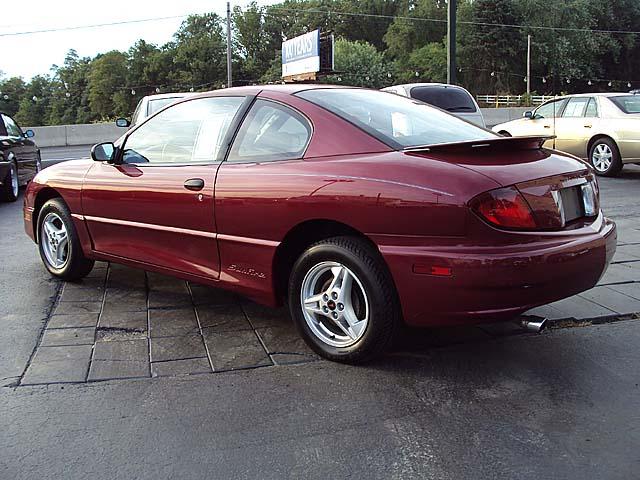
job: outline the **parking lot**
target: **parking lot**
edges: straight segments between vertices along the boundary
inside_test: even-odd
[[[640,464],[640,431],[637,412],[640,406],[640,207],[640,167],[630,166],[616,179],[600,179],[602,207],[619,225],[618,251],[611,266],[595,289],[526,313],[552,320],[550,329],[537,336],[511,324],[404,331],[390,355],[368,366],[351,367],[319,360],[300,340],[285,309],[271,310],[215,289],[116,265],[98,264],[90,276],[76,285],[52,281],[41,265],[36,248],[22,230],[21,203],[0,204],[0,232],[3,242],[0,349],[0,469],[7,478],[61,477],[128,478],[199,478],[206,474],[222,478],[347,478],[633,478]],[[86,155],[84,147],[43,151],[45,165]]]

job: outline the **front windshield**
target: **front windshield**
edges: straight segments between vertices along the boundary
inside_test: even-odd
[[[609,97],[612,102],[626,114],[635,114],[640,113],[640,95],[630,95],[626,96],[619,96]]]
[[[393,148],[403,148],[426,145],[482,140],[495,138],[497,135],[416,100],[380,91],[350,88],[316,89],[303,91],[295,94],[318,105],[353,123]]]

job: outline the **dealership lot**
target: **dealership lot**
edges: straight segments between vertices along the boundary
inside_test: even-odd
[[[600,180],[604,211],[619,223],[619,246],[614,262],[596,289],[529,313],[555,319],[554,328],[540,335],[526,334],[512,324],[405,332],[392,354],[366,367],[349,367],[318,360],[299,339],[284,309],[271,311],[221,291],[115,265],[100,264],[82,284],[62,284],[50,280],[39,262],[36,249],[22,231],[20,203],[0,205],[0,224],[5,256],[0,297],[0,419],[0,466],[10,479],[43,476],[81,477],[89,472],[97,478],[199,477],[206,473],[221,477],[276,478],[283,476],[401,478],[597,478],[631,478],[638,467],[640,436],[637,418],[640,326],[640,209],[637,198],[640,167],[625,168],[620,178]],[[80,150],[43,152],[43,159],[85,155]]]

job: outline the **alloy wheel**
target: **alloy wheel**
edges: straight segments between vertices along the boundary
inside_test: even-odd
[[[613,153],[610,147],[603,143],[599,143],[594,149],[592,155],[592,164],[598,172],[604,172],[608,171],[611,167],[613,159]]]
[[[348,347],[358,342],[365,333],[369,321],[370,311],[369,302],[363,285],[359,278],[346,266],[337,262],[322,262],[311,268],[304,277],[301,288],[300,299],[305,321],[315,336],[326,344],[335,347]]]
[[[16,166],[13,163],[10,168],[10,179],[11,183],[12,193],[14,197],[17,197],[19,193],[19,183]]]
[[[66,264],[69,258],[69,236],[65,225],[59,214],[49,211],[43,220],[40,234],[40,238],[44,255],[50,266],[56,269],[62,269]]]

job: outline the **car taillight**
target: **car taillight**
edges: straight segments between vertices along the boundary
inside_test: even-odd
[[[520,192],[514,187],[508,187],[494,190],[484,193],[476,197],[472,200],[470,205],[473,211],[477,213],[481,218],[494,225],[502,228],[517,229],[535,229],[537,226],[535,218],[529,205]]]

